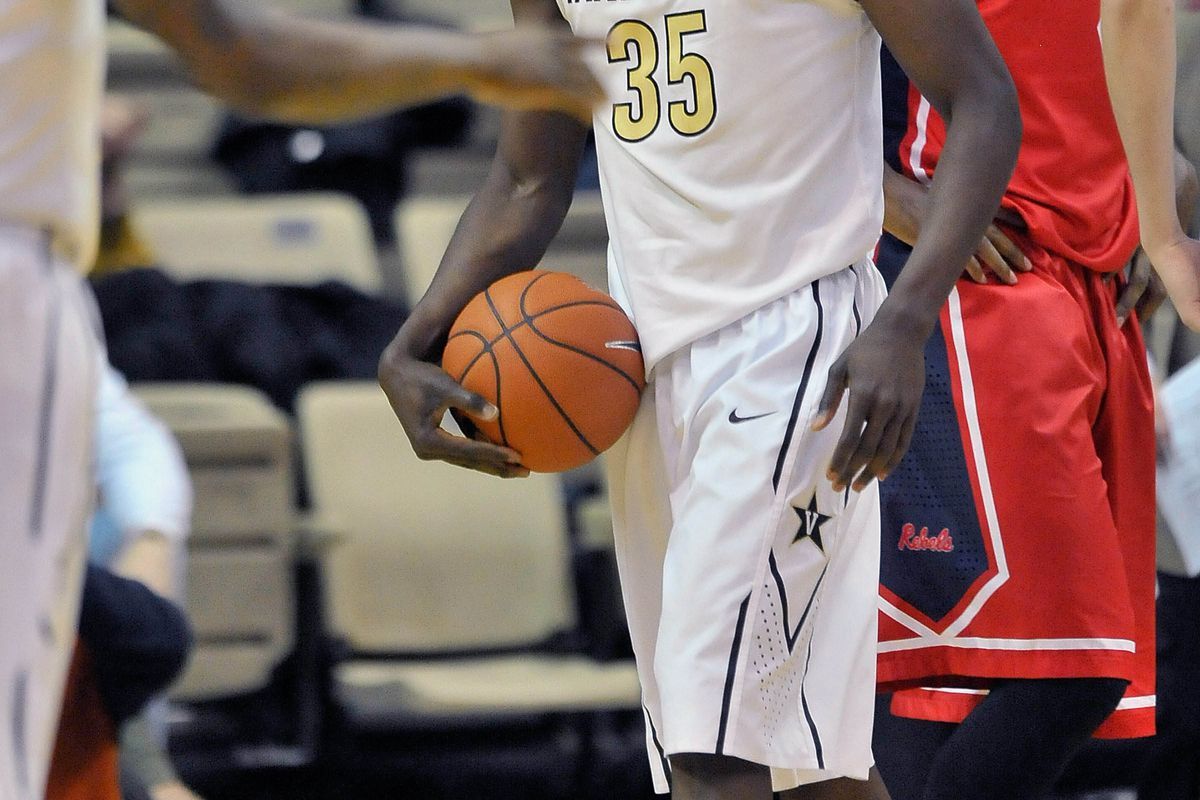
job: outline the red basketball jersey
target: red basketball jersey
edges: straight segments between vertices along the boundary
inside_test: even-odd
[[[1132,681],[1117,710],[1097,731],[1098,736],[1144,736],[1154,732],[1154,473],[1152,404],[1143,343],[1135,321],[1118,327],[1114,307],[1119,285],[1097,274],[1123,268],[1139,239],[1131,180],[1107,92],[1099,32],[1099,0],[979,0],[978,6],[1016,82],[1025,130],[1018,162],[1002,206],[1019,214],[1029,229],[1013,236],[1036,265],[1015,287],[960,281],[926,350],[927,385],[913,446],[881,490],[883,509],[879,682],[894,691],[893,714],[958,722],[980,701],[993,679],[1118,676]],[[886,53],[883,59],[885,155],[891,166],[924,183],[930,180],[945,139],[945,126]],[[907,254],[885,237],[878,263],[885,277],[898,273]]]
[[[1123,268],[1139,241],[1133,187],[1107,92],[1100,40],[1098,0],[979,0],[978,7],[1014,78],[1019,97],[1024,133],[1017,164],[1002,205],[1020,214],[1028,226],[1030,238],[1049,251],[1072,262],[1105,272]],[[899,147],[899,166],[911,177],[927,182],[934,170],[945,140],[945,123],[911,85],[908,92],[908,129]]]

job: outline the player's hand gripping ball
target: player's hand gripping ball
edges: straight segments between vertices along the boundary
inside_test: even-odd
[[[480,395],[500,409],[494,421],[471,420],[477,429],[492,442],[515,449],[531,472],[563,471],[584,464],[612,445],[632,423],[644,385],[644,367],[639,343],[632,323],[612,298],[567,273],[536,270],[514,274],[497,281],[466,304],[453,325],[443,355],[442,368],[467,389]]]

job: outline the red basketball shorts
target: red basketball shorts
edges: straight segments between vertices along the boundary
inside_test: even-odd
[[[990,680],[1017,678],[1115,677],[1131,681],[1124,699],[1096,734],[1105,737],[1146,736],[1154,732],[1155,465],[1152,397],[1144,344],[1135,319],[1118,328],[1114,311],[1119,282],[1029,247],[1035,267],[1015,287],[959,281],[927,346],[927,387],[912,447],[899,468],[882,485],[882,548],[878,679],[881,691],[894,691],[893,714],[921,719],[959,722],[985,697]],[[908,251],[886,236],[879,253],[881,272],[891,278]]]

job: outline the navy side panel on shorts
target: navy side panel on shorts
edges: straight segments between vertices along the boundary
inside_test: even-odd
[[[914,609],[934,621],[944,618],[962,599],[973,582],[989,568],[989,559],[977,513],[954,401],[948,357],[940,325],[926,344],[926,385],[911,447],[897,469],[881,485],[882,521],[881,558],[881,583]],[[878,266],[890,289],[911,250],[888,234],[880,242]]]
[[[882,100],[884,144],[884,155],[887,162],[892,169],[903,174],[903,169],[900,160],[900,147],[909,127],[909,99],[910,81],[885,45],[881,51]]]

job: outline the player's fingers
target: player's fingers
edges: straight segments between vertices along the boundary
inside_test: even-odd
[[[822,396],[815,419],[812,425],[812,430],[819,431],[827,427],[836,414],[841,403],[843,395],[847,387],[847,375],[843,356],[830,368],[825,389]]]
[[[999,252],[988,238],[984,238],[975,253],[999,279],[1006,284],[1011,285],[1017,283],[1017,278],[1012,268]]]
[[[481,396],[470,391],[451,381],[454,386],[448,387],[438,406],[431,411],[439,423],[446,410],[457,409],[473,417],[486,421],[491,421],[498,417],[498,408]]]
[[[840,470],[841,474],[845,476],[845,482],[857,490],[863,489],[873,475],[863,478],[867,465],[876,458],[880,446],[889,421],[883,418],[889,412],[877,407],[871,413],[854,452]]]
[[[847,414],[844,426],[830,462],[830,466],[827,474],[835,490],[840,490],[848,485],[853,475],[847,471],[848,463],[857,450],[866,424],[869,405],[858,398],[852,392],[849,401]]]
[[[475,464],[464,461],[450,460],[446,463],[463,468],[468,469],[506,479],[529,477],[530,472],[527,468],[517,465],[509,465],[499,466]]]
[[[1130,314],[1139,303],[1149,284],[1150,270],[1148,259],[1140,258],[1140,251],[1134,258],[1131,265],[1128,282],[1119,296],[1116,305],[1116,316],[1119,325],[1124,325]]]
[[[986,276],[983,268],[977,257],[973,256],[968,261],[965,270],[969,277],[977,283],[982,284],[986,284]]]
[[[414,451],[421,460],[441,460],[475,468],[490,467],[499,468],[513,466],[520,466],[520,455],[514,450],[487,442],[481,442],[451,434],[439,428],[417,432],[412,438]]]
[[[1167,298],[1165,286],[1157,273],[1151,270],[1147,287],[1135,308],[1138,319],[1142,321],[1148,320],[1157,310]]]
[[[900,426],[897,444],[884,467],[880,479],[886,479],[899,466],[911,443],[917,419],[917,413],[913,411],[903,422]]]
[[[1033,265],[1031,261],[1017,245],[997,226],[991,224],[984,235],[997,250],[1007,263],[1017,270],[1023,272],[1032,271]]]
[[[875,478],[882,480],[888,472],[888,466],[891,462],[899,446],[905,422],[904,418],[893,418],[888,423],[875,449],[875,454],[856,479],[852,485],[855,491],[861,491]]]

